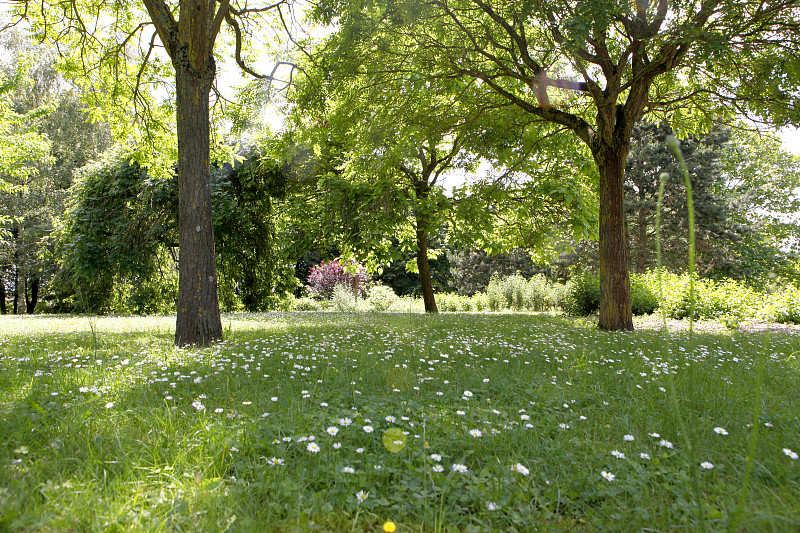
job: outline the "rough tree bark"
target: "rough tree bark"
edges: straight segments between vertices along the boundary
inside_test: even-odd
[[[207,345],[222,338],[222,327],[217,292],[217,279],[212,218],[209,145],[210,141],[209,96],[215,73],[214,59],[210,54],[201,71],[194,70],[187,47],[181,47],[174,52],[173,63],[176,69],[179,205],[179,296],[177,306],[176,345]]]
[[[611,145],[605,145],[594,154],[600,174],[599,197],[599,263],[600,285],[600,316],[598,327],[605,330],[633,330],[632,314],[630,294],[630,280],[628,268],[628,244],[626,238],[623,183],[624,177],[625,161],[629,150],[627,144],[617,143]]]
[[[172,9],[162,0],[143,0],[151,19],[172,62],[176,75],[176,114],[178,149],[179,217],[179,288],[175,340],[177,345],[208,345],[223,338],[217,291],[217,279],[212,216],[210,173],[210,146],[209,95],[216,71],[213,49],[222,21],[229,13],[229,0],[221,0],[219,4],[205,0],[182,0],[179,4],[179,19],[175,20]]]

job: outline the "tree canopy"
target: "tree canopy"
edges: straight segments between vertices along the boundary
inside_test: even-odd
[[[481,0],[444,0],[364,3],[335,0],[316,4],[315,16],[328,23],[336,19],[339,32],[351,38],[354,57],[365,57],[377,49],[394,60],[379,71],[439,80],[460,80],[483,88],[487,96],[513,105],[576,136],[590,149],[599,173],[601,306],[599,327],[606,329],[632,329],[623,193],[624,166],[634,125],[647,113],[675,121],[682,129],[703,128],[736,112],[759,113],[777,123],[798,122],[800,107],[796,89],[800,75],[797,65],[799,5],[796,1],[745,3],[729,1],[678,2],[669,1],[625,3],[602,1],[570,2],[561,0],[529,2],[493,2]],[[380,40],[360,39],[368,25],[381,25]],[[771,62],[777,74],[753,68]]]
[[[109,121],[128,136],[138,134],[125,127],[132,121],[141,121],[147,126],[137,132],[153,154],[164,150],[177,158],[180,238],[179,289],[175,342],[180,345],[191,344],[205,345],[223,338],[217,291],[217,275],[214,246],[210,168],[211,133],[210,96],[217,72],[217,54],[230,54],[243,71],[262,79],[275,80],[275,70],[270,75],[258,74],[247,61],[248,49],[260,25],[275,12],[281,18],[289,2],[257,3],[199,0],[123,2],[108,3],[101,0],[77,0],[72,2],[16,0],[14,11],[17,20],[28,20],[34,37],[56,43],[63,51],[62,67],[69,75],[82,78],[92,89],[88,93],[96,112],[110,117]],[[158,99],[158,88],[174,91],[174,108]],[[231,33],[231,49],[216,45],[223,27]],[[173,75],[174,86],[166,82]],[[173,131],[177,141],[177,151],[173,142]]]

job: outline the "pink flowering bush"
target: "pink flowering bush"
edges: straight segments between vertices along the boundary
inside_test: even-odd
[[[367,275],[363,266],[352,261],[332,260],[313,267],[308,277],[309,291],[312,295],[316,295],[326,299],[331,299],[336,285],[345,285],[358,296],[363,295],[367,279]]]

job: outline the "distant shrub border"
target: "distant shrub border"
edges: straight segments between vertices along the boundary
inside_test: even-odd
[[[526,311],[538,312],[561,309],[567,316],[588,316],[599,310],[600,288],[598,275],[587,273],[575,277],[566,284],[555,283],[540,274],[528,280],[519,275],[493,277],[486,291],[470,297],[456,294],[438,293],[436,299],[440,311],[456,313],[473,312]],[[800,288],[789,285],[768,291],[759,291],[736,280],[717,280],[697,279],[695,285],[695,320],[719,320],[729,325],[735,325],[744,320],[800,324]],[[320,264],[318,276],[322,281],[317,286],[331,287],[331,297],[323,300],[307,298],[289,299],[281,302],[279,309],[289,311],[317,311],[336,310],[352,312],[423,312],[423,306],[418,298],[398,297],[390,287],[378,285],[367,288],[363,268],[356,274],[350,274],[337,262]],[[634,315],[646,315],[662,311],[668,319],[687,319],[690,313],[689,275],[662,272],[660,291],[657,271],[651,271],[644,274],[631,273],[631,289],[632,311]],[[353,298],[352,288],[355,275],[359,278],[360,295],[366,294],[366,299]],[[323,295],[327,289],[320,288],[311,294]],[[341,287],[336,298],[334,293],[337,286]]]

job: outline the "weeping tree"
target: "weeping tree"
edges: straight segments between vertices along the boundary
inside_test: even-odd
[[[207,345],[223,337],[217,292],[217,275],[214,244],[210,168],[211,122],[210,97],[217,73],[217,64],[222,58],[214,53],[231,54],[242,71],[267,82],[275,80],[279,62],[270,74],[258,74],[247,60],[260,27],[271,24],[273,14],[283,21],[290,2],[250,2],[232,0],[143,0],[139,2],[106,2],[102,0],[44,1],[14,0],[14,24],[26,19],[33,38],[55,42],[63,52],[62,68],[65,73],[82,79],[92,90],[88,96],[97,116],[105,116],[123,141],[132,135],[138,143],[138,161],[154,170],[154,159],[161,159],[165,174],[176,158],[178,170],[179,226],[179,287],[175,342],[179,345]],[[174,105],[165,105],[157,100],[158,89],[174,90]],[[230,47],[216,46],[224,28],[230,36]],[[133,133],[129,126],[133,121],[143,127]],[[171,75],[174,85],[165,82]]]
[[[514,2],[483,0],[380,1],[368,3],[343,0],[322,1],[315,5],[314,15],[324,23],[335,21],[339,33],[352,36],[354,57],[365,57],[377,50],[392,61],[379,71],[436,80],[456,79],[472,80],[489,95],[561,128],[565,134],[575,136],[590,150],[599,176],[599,268],[601,281],[600,328],[610,330],[632,329],[623,185],[625,165],[634,125],[648,113],[669,121],[680,131],[701,130],[736,113],[745,113],[781,125],[800,121],[799,71],[796,52],[800,51],[800,0],[776,0],[763,2],[650,0],[632,2],[545,0]],[[365,25],[378,24],[384,37],[379,41],[360,39]]]
[[[168,312],[174,308],[176,293],[175,264],[178,235],[178,203],[175,174],[162,178],[148,174],[147,169],[112,151],[101,161],[78,171],[56,238],[56,253],[60,269],[56,281],[58,311],[100,313],[109,311],[143,313]],[[282,289],[273,213],[273,201],[284,194],[285,177],[280,166],[255,154],[234,165],[213,165],[211,170],[214,217],[215,248],[220,269],[222,302],[229,310],[244,307],[247,311],[266,311],[281,294]]]

